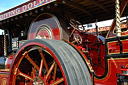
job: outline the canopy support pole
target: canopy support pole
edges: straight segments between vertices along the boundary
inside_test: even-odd
[[[7,44],[6,33],[6,29],[4,29],[4,56],[7,56]]]
[[[121,33],[120,22],[120,5],[118,4],[120,4],[119,0],[116,0],[115,3],[116,7],[115,5],[116,11],[115,10],[116,14],[116,29],[117,37],[121,37]]]

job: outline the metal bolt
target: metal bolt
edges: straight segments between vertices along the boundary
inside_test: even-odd
[[[124,68],[124,66],[121,66],[121,68]]]

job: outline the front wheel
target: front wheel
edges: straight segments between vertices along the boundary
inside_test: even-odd
[[[11,85],[92,85],[90,75],[86,66],[84,62],[78,52],[72,47],[68,44],[62,41],[54,40],[49,40],[33,39],[35,40],[31,40],[22,45],[19,50],[16,54],[13,60],[13,61],[10,72],[8,84]]]

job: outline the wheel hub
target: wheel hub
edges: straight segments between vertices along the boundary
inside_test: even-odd
[[[35,78],[33,84],[34,85],[45,85],[45,84],[43,80],[39,78]]]

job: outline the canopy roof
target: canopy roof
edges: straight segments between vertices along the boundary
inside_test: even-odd
[[[75,15],[77,18],[78,16],[79,21],[81,21],[83,23],[95,22],[97,18],[98,21],[100,21],[112,19],[115,17],[115,0],[64,0],[65,2],[64,6],[62,3],[60,7],[64,10],[68,11]],[[128,15],[128,4],[125,8],[124,12],[122,16],[124,16]],[[128,0],[120,0],[120,4],[124,4],[123,3],[128,1]]]
[[[95,22],[96,20],[101,21],[105,20],[112,19],[115,17],[115,0],[31,0],[18,6],[8,10],[2,13],[0,13],[0,23],[4,22],[5,20],[7,23],[7,20],[13,17],[20,15],[29,11],[30,11],[46,6],[50,6],[50,8],[55,7],[61,9],[65,15],[70,12],[71,16],[68,17],[75,16],[77,20],[85,24],[86,23]],[[127,16],[128,14],[128,5],[126,4],[128,0],[120,0],[120,4],[121,4],[126,5],[125,9],[123,8],[120,8],[123,10],[124,9],[124,12],[122,16]],[[54,9],[51,10],[54,11]],[[124,3],[125,1],[125,4]]]

